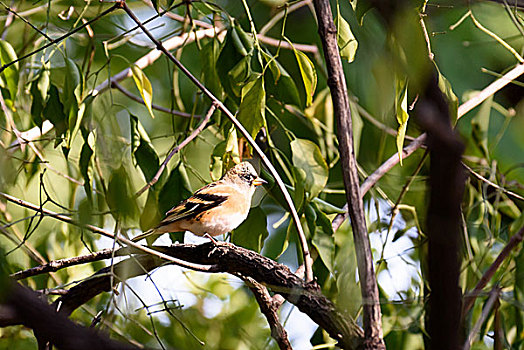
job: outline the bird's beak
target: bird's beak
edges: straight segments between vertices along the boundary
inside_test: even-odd
[[[266,183],[268,182],[259,177],[257,177],[257,178],[253,180],[252,184],[255,186],[259,186],[264,184],[268,184]]]

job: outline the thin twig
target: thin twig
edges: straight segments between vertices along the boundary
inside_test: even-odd
[[[161,111],[170,114],[186,118],[201,118],[201,115],[193,115],[189,113],[179,111],[170,109],[157,105],[153,103],[151,106],[153,109]],[[115,88],[131,99],[142,104],[145,104],[144,100],[140,97],[133,94],[129,91],[124,88],[116,81],[112,81],[110,87]]]
[[[524,201],[524,197],[518,194],[508,190],[501,186],[493,182],[474,171],[474,170],[464,163],[462,163],[466,170],[468,170],[473,176],[491,186],[501,191],[507,195],[513,197],[522,201]]]
[[[499,286],[495,286],[489,293],[489,297],[482,311],[481,315],[475,324],[468,337],[463,347],[463,350],[469,350],[475,338],[479,332],[482,325],[490,313],[492,308],[499,297],[501,292],[501,288]]]
[[[171,158],[191,141],[201,133],[207,124],[217,107],[217,105],[214,101],[200,124],[193,131],[189,136],[171,150],[162,163],[158,170],[154,176],[146,185],[136,192],[135,196],[138,197],[156,183],[157,183],[159,179],[166,167]]]
[[[45,264],[11,274],[10,277],[16,280],[19,280],[38,275],[51,272],[55,272],[61,269],[73,266],[90,262],[97,261],[110,258],[113,256],[114,250],[109,248],[94,253],[82,256],[51,261]]]
[[[491,265],[485,272],[473,290],[467,294],[464,299],[462,314],[463,318],[467,314],[473,305],[475,300],[481,291],[487,284],[491,279],[502,263],[509,255],[511,251],[517,247],[524,239],[524,227],[522,227],[517,234],[513,235],[505,246]]]
[[[306,268],[306,281],[313,281],[312,264],[312,260],[307,243],[306,237],[300,222],[300,220],[292,199],[281,178],[269,159],[244,127],[224,104],[216,97],[177,59],[143,26],[139,20],[125,2],[119,3],[129,16],[142,30],[156,46],[156,48],[167,56],[207,97],[217,104],[217,106],[231,121],[257,153],[275,180],[281,190],[288,205],[296,227],[301,245]]]
[[[45,209],[33,204],[7,194],[0,192],[0,196],[9,201],[23,207],[27,208],[54,218],[61,221],[86,229],[90,231],[115,240],[142,251],[166,260],[183,267],[197,271],[206,272],[214,272],[214,266],[205,266],[189,263],[184,261],[159,252],[131,241],[121,236],[102,229],[93,225],[87,224],[84,225],[79,223],[67,216]]]

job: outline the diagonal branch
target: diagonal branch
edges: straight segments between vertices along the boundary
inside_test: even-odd
[[[462,313],[462,317],[464,318],[474,304],[475,300],[479,294],[491,279],[502,263],[509,255],[511,251],[517,247],[524,239],[524,226],[518,232],[518,233],[512,236],[506,245],[501,251],[495,260],[485,272],[472,291],[467,294],[464,298]]]
[[[364,214],[363,202],[360,194],[358,173],[353,144],[353,135],[349,102],[347,88],[336,36],[336,28],[333,21],[333,17],[329,0],[313,0],[318,21],[319,33],[321,39],[328,71],[328,83],[332,97],[335,117],[337,121],[337,135],[347,202],[349,206],[349,212],[354,240],[363,305],[363,319],[365,338],[364,349],[386,349],[383,340],[381,316],[378,288],[374,270],[372,254]]]
[[[301,245],[306,271],[306,281],[313,281],[312,260],[309,250],[305,234],[301,225],[300,220],[292,199],[281,178],[269,159],[244,127],[226,106],[216,97],[177,59],[164,47],[162,43],[153,36],[142,24],[125,2],[119,2],[120,6],[125,10],[128,15],[142,30],[156,46],[157,50],[162,53],[176,65],[202,92],[205,95],[214,102],[221,111],[225,114],[253,148],[269,171],[275,180],[281,190],[288,205],[296,227]]]

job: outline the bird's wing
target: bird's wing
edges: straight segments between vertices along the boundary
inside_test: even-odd
[[[218,206],[228,199],[228,196],[223,193],[212,193],[210,190],[214,187],[209,185],[199,190],[192,196],[174,207],[166,213],[166,217],[160,224],[161,227],[182,219],[188,219],[193,218],[203,212]]]

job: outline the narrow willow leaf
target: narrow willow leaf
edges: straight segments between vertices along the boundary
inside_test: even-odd
[[[450,118],[452,125],[456,125],[458,118],[458,111],[459,101],[457,97],[454,92],[450,83],[441,73],[435,63],[438,74],[438,87],[446,97],[448,101],[449,110]]]
[[[313,96],[316,88],[317,82],[317,76],[316,71],[314,65],[308,57],[303,52],[293,49],[296,58],[298,63],[306,94],[306,106],[310,106],[313,100]]]
[[[134,81],[138,89],[148,111],[152,118],[154,118],[154,114],[152,108],[152,103],[153,95],[152,86],[148,78],[138,66],[134,65],[131,68]]]
[[[89,132],[86,130],[82,132],[84,139],[84,143],[81,150],[80,155],[79,164],[80,172],[84,180],[84,187],[89,203],[92,203],[92,192],[90,171],[91,160],[94,153],[95,141],[95,135],[93,132]]]
[[[36,80],[32,82],[30,90],[33,100],[31,106],[31,114],[33,122],[40,128],[42,127],[43,119],[43,111],[47,100],[50,83],[50,71],[46,69],[43,69],[38,76]]]
[[[171,170],[169,177],[160,191],[158,199],[160,213],[163,214],[182,201],[190,197],[192,193],[188,175],[184,163],[180,162]]]
[[[231,83],[229,74],[230,70],[238,64],[244,57],[241,53],[238,52],[234,42],[233,34],[234,30],[230,28],[227,33],[215,66],[218,75],[220,79],[220,83],[228,96],[237,103],[240,101],[240,94],[235,92]]]
[[[313,205],[315,213],[315,229],[312,238],[312,242],[317,250],[322,261],[328,270],[332,273],[334,273],[335,247],[335,242],[332,229],[331,222],[327,216],[315,206]]]
[[[292,154],[292,161],[295,166],[305,171],[306,175],[305,187],[309,194],[311,199],[317,196],[326,185],[328,178],[328,167],[324,159],[321,154],[319,147],[314,143],[305,139],[295,139],[290,143]]]
[[[259,207],[251,208],[251,209],[247,218],[238,228],[233,231],[231,240],[234,244],[257,252],[261,251],[264,241],[269,236],[266,225],[267,225],[267,219],[263,210]]]
[[[138,212],[138,208],[131,187],[129,178],[125,168],[122,166],[111,174],[108,185],[106,197],[106,201],[114,218],[117,219],[133,220],[136,216]]]
[[[350,63],[353,62],[358,46],[358,42],[352,33],[351,28],[349,24],[343,17],[340,12],[338,4],[337,6],[337,16],[335,19],[335,25],[337,29],[337,41],[341,57],[346,60]]]
[[[397,78],[396,89],[396,117],[399,124],[396,137],[396,142],[400,165],[402,166],[402,155],[403,147],[409,116],[408,112],[407,99],[407,89],[408,87],[407,80],[403,78]]]
[[[300,99],[298,90],[294,80],[279,62],[268,52],[260,51],[263,58],[269,66],[269,72],[266,71],[265,77],[266,79],[266,87],[268,95],[273,95],[278,101],[298,106],[300,105]]]
[[[266,101],[266,96],[264,86],[264,79],[261,74],[256,80],[250,82],[243,87],[242,92],[242,99],[238,111],[237,118],[241,124],[245,127],[252,137],[255,137],[264,124]]]
[[[145,180],[148,182],[152,179],[158,170],[160,165],[159,157],[145,130],[136,116],[130,114],[131,132],[132,155],[144,175]],[[162,181],[164,175],[163,173],[161,179],[152,188],[157,188]]]
[[[67,132],[68,121],[67,117],[64,112],[64,107],[59,98],[59,93],[57,88],[55,85],[51,85],[49,92],[49,98],[43,111],[44,118],[48,120],[53,124],[56,134],[55,147],[59,145],[62,141],[62,136]]]
[[[0,76],[0,86],[7,88],[9,92],[11,101],[15,100],[18,88],[19,66],[17,62],[4,70]],[[17,56],[15,51],[11,44],[4,40],[0,40],[0,64],[4,65],[11,62],[16,60]]]
[[[485,157],[489,159],[489,153],[488,134],[491,111],[493,103],[493,96],[489,96],[481,105],[476,115],[472,118],[471,122],[472,128],[472,136],[475,143]]]

